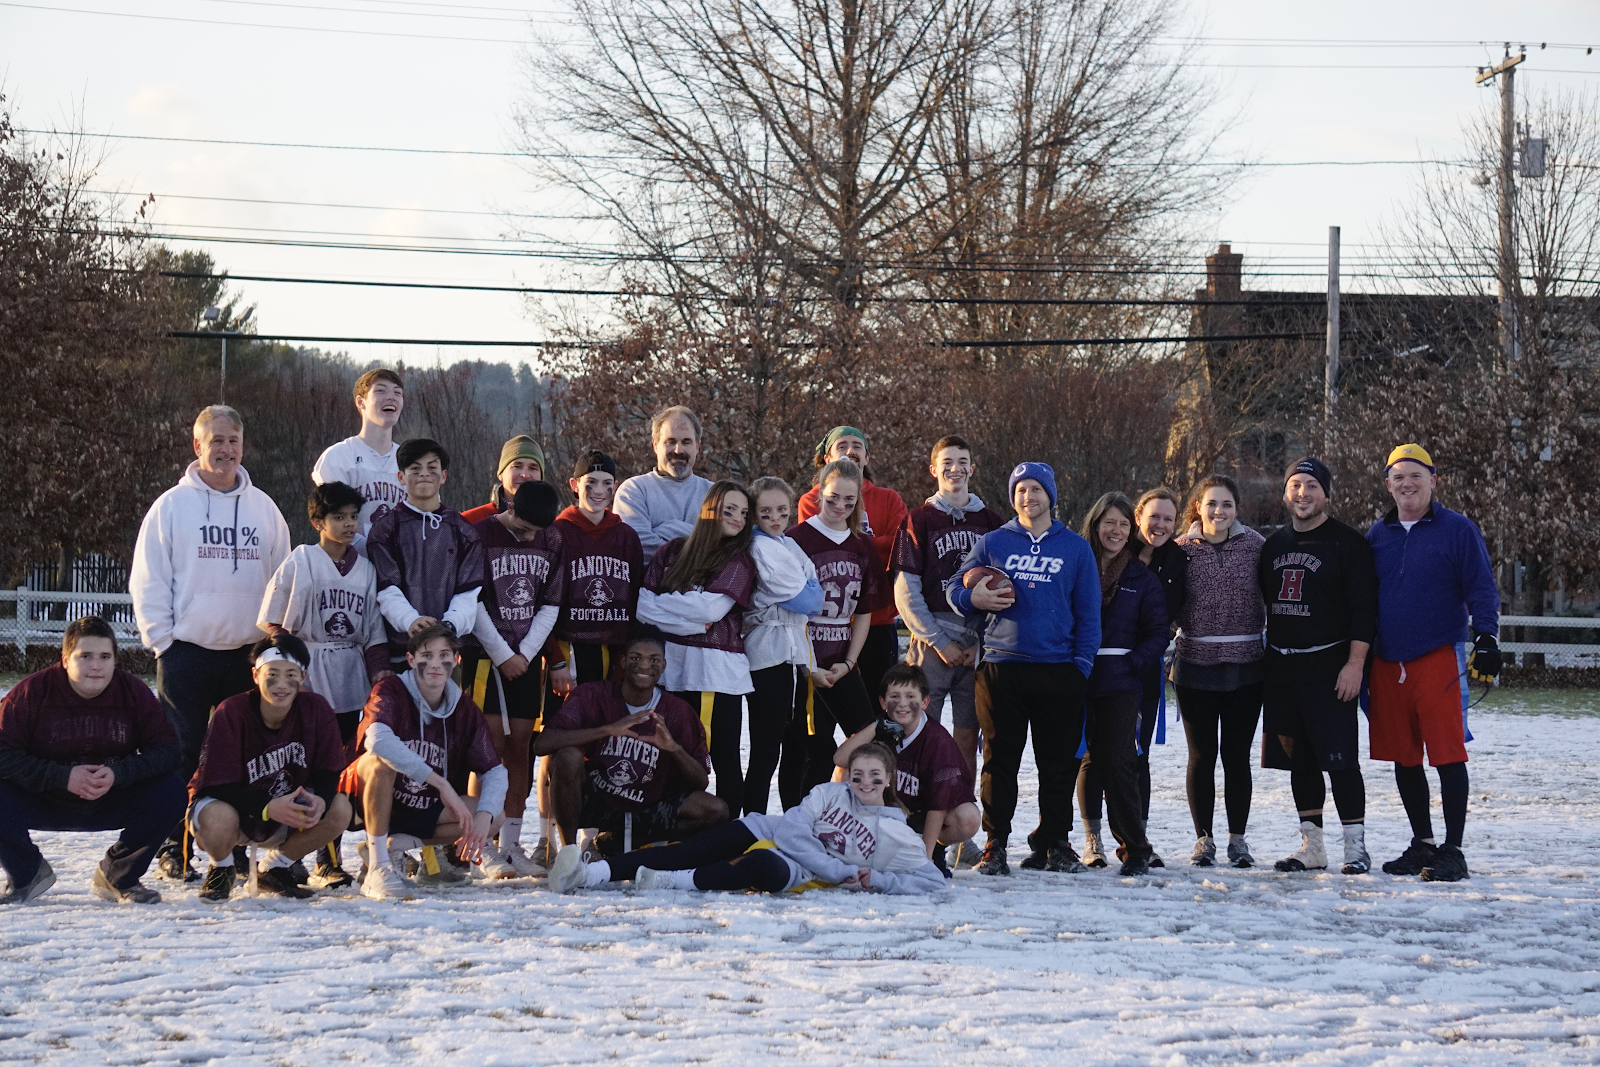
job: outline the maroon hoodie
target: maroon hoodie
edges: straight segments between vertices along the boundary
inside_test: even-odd
[[[635,617],[640,584],[644,575],[643,551],[637,532],[608,509],[599,524],[591,523],[576,506],[570,506],[559,515],[550,529],[560,533],[562,550],[558,563],[565,586],[562,613],[552,633],[552,640],[583,644],[622,644]]]

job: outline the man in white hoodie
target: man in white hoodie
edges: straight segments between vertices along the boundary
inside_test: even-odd
[[[700,449],[701,423],[696,414],[685,406],[671,406],[655,414],[651,423],[652,446],[656,457],[656,469],[624,481],[616,492],[614,507],[616,514],[639,534],[646,565],[658,550],[669,541],[690,534],[712,482],[692,472]]]
[[[241,464],[245,429],[238,411],[223,405],[210,405],[199,413],[192,428],[195,459],[178,483],[157,499],[143,519],[135,546],[129,586],[142,643],[157,655],[157,693],[179,736],[184,756],[179,773],[190,776],[196,767],[212,707],[231,696],[254,688],[248,652],[260,635],[255,622],[266,588],[291,548],[287,526],[275,502],[253,484]],[[188,880],[190,873],[181,841],[181,819],[158,857],[163,876]]]

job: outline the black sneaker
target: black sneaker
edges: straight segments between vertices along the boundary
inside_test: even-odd
[[[1049,849],[1046,855],[1046,869],[1054,872],[1069,873],[1081,873],[1088,870],[1069,842],[1062,842]]]
[[[945,846],[936,844],[932,852],[931,860],[936,867],[943,875],[946,880],[953,880],[953,873],[948,865]]]
[[[1429,864],[1420,871],[1420,876],[1423,881],[1438,882],[1454,882],[1468,879],[1470,877],[1464,856],[1459,847],[1446,844],[1438,848]]]
[[[1010,871],[1007,861],[1006,848],[1003,844],[990,843],[985,847],[982,859],[975,869],[981,874],[992,876],[1009,875]]]
[[[296,899],[305,899],[314,896],[314,891],[302,885],[296,880],[291,867],[274,867],[258,873],[257,884],[261,891]]]
[[[1048,870],[1049,855],[1047,850],[1035,848],[1020,862],[1020,867],[1025,870]]]
[[[305,884],[315,887],[340,889],[351,886],[355,880],[344,868],[331,860],[326,850],[319,851],[311,877]]]
[[[310,880],[310,875],[302,862],[296,859],[287,869],[294,880],[296,885],[307,885]]]
[[[174,845],[165,846],[158,852],[157,865],[159,876],[170,880],[185,882],[196,880],[200,877],[189,865],[181,847]]]
[[[236,866],[230,865],[223,867],[211,866],[206,873],[204,884],[198,895],[201,900],[213,903],[226,902],[231,896],[237,872]]]
[[[91,883],[91,894],[100,899],[116,903],[150,904],[159,903],[161,898],[159,893],[137,882],[125,888],[114,887],[105,876],[103,869],[97,867]]]
[[[1396,859],[1383,864],[1382,869],[1386,874],[1402,876],[1413,876],[1419,874],[1433,862],[1438,849],[1433,845],[1414,838],[1403,854]]]
[[[1127,859],[1123,863],[1119,872],[1121,876],[1141,876],[1148,875],[1152,864],[1132,859]]]

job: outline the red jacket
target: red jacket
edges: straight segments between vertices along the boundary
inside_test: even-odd
[[[863,491],[866,514],[862,532],[870,536],[884,565],[885,582],[892,588],[890,565],[893,558],[893,548],[898,532],[908,516],[908,509],[899,494],[891,489],[877,486],[870,480],[865,480]],[[819,513],[819,491],[814,486],[799,499],[797,524],[803,522]],[[891,599],[886,606],[872,613],[870,623],[874,626],[892,624],[898,613]]]

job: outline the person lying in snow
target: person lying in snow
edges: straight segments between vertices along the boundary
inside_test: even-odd
[[[925,893],[945,887],[944,876],[929,859],[920,836],[907,825],[905,809],[895,793],[896,759],[885,746],[871,742],[856,749],[850,759],[847,782],[830,782],[814,787],[801,804],[777,818],[756,812],[676,844],[632,851],[614,859],[586,863],[577,845],[563,848],[549,874],[549,887],[562,893],[633,878],[639,888],[792,891],[837,886],[896,894]]]

